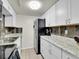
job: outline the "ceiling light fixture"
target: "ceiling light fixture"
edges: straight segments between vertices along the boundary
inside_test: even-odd
[[[41,3],[38,1],[30,1],[28,4],[29,7],[33,10],[37,10],[41,8]]]

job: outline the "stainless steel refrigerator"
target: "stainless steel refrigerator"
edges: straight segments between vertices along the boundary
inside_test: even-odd
[[[45,27],[45,19],[36,19],[34,22],[34,27],[33,25],[34,29],[34,48],[37,54],[40,54],[40,36],[46,34],[44,32],[40,31],[41,29]]]

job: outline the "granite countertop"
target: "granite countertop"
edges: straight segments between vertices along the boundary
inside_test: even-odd
[[[17,43],[13,42],[11,43],[1,43],[0,46],[4,46],[7,45],[5,46],[10,45],[15,45]]]
[[[18,42],[16,41],[20,40],[20,38],[19,36],[16,40],[12,41],[7,40],[7,41],[0,40],[0,46],[4,46],[11,45],[17,45]]]
[[[79,46],[74,39],[61,36],[53,35],[49,36],[42,36],[40,37],[48,41],[54,45],[72,54],[73,55],[77,56],[79,59]]]

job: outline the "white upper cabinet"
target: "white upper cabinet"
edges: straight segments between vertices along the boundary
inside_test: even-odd
[[[65,25],[72,24],[78,24],[79,22],[79,11],[78,13],[79,9],[79,6],[78,8],[79,2],[79,0],[60,0],[54,5],[44,14],[44,18],[46,19],[46,25],[47,27],[50,26]]]
[[[46,19],[46,26],[47,28],[50,24],[49,20],[50,22],[49,15],[49,10],[43,14],[42,17],[42,18]]]
[[[16,16],[5,16],[5,26],[15,26],[16,22]],[[14,20],[14,18],[15,18],[15,19]]]
[[[3,13],[5,16],[5,26],[15,26],[16,20],[16,13],[15,12],[7,0],[2,0],[3,4]]]
[[[46,27],[53,26],[55,26],[55,6],[53,6],[41,17],[44,18],[46,19]]]
[[[79,9],[78,4],[79,6],[79,0],[59,0],[56,4],[56,24],[59,25],[73,24],[75,24],[79,23],[79,12],[78,14]]]
[[[79,0],[71,0],[71,20],[72,18],[71,23],[73,24],[76,23],[74,24],[79,23]]]
[[[56,4],[56,24],[59,25],[65,25],[66,23],[66,21],[68,17],[68,0],[59,0]]]
[[[49,9],[45,14],[46,23],[46,27],[48,27],[50,25],[49,20],[50,22],[49,15]]]
[[[12,18],[14,17],[10,16],[6,16],[5,19],[5,26],[13,26],[13,22]]]
[[[50,25],[48,26],[55,26],[55,18],[56,20],[55,11],[55,5],[53,6],[49,9],[49,21]]]

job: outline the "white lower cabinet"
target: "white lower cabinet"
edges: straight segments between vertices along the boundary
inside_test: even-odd
[[[61,59],[61,49],[60,48],[53,45],[54,44],[49,43],[49,50],[48,51],[49,55],[49,59]]]
[[[75,56],[70,53],[69,53],[66,51],[65,51],[57,46],[48,41],[48,40],[41,38],[41,53],[44,58],[45,59],[79,59],[79,58]]]
[[[42,39],[41,40],[41,54],[43,55],[44,59],[48,59],[48,48],[47,50],[48,46],[48,43]]]
[[[44,48],[45,48],[44,46],[42,50],[41,49],[42,56],[43,54],[44,59],[48,59],[47,55],[48,57],[47,52]]]
[[[41,54],[43,55],[44,59],[61,59],[61,49],[53,45],[49,42],[43,39],[41,39]]]
[[[67,52],[62,50],[62,59],[79,59],[79,58],[78,58],[75,56]]]

